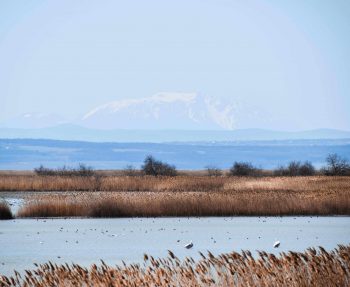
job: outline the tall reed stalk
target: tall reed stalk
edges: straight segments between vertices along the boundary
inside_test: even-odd
[[[106,264],[102,261],[99,265],[94,264],[89,268],[83,267],[77,264],[65,264],[59,265],[52,262],[38,265],[35,270],[27,270],[22,273],[15,272],[13,276],[0,276],[0,286],[31,286],[35,287],[50,286],[64,286],[68,287],[75,286],[160,286],[221,286],[225,287],[232,286],[284,286],[295,287],[306,286],[329,287],[342,286],[346,287],[350,285],[350,246],[339,245],[335,250],[327,251],[321,247],[317,249],[310,248],[303,252],[293,252],[283,253],[278,256],[261,251],[256,258],[248,251],[226,253],[216,256],[209,252],[205,255],[200,253],[202,259],[196,260],[189,257],[181,261],[171,250],[167,258],[157,259],[149,255],[144,255],[144,264],[133,264],[113,267]]]

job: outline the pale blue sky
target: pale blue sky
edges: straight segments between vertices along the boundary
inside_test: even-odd
[[[58,114],[71,121],[82,117],[85,113],[99,105],[120,99],[143,98],[162,92],[199,93],[206,96],[241,103],[264,118],[250,121],[238,121],[236,128],[264,128],[286,130],[297,130],[319,128],[350,129],[350,0],[280,1],[179,0],[117,1],[24,1],[2,0],[0,4],[0,122],[8,120],[20,114],[29,112]]]

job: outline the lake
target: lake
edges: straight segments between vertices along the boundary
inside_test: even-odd
[[[164,143],[101,143],[70,141],[15,139],[0,139],[0,170],[31,170],[43,164],[48,167],[59,167],[65,165],[76,166],[80,163],[84,163],[96,169],[121,169],[130,164],[139,169],[147,155],[152,155],[159,159],[175,165],[179,169],[203,169],[209,165],[214,165],[220,168],[227,169],[236,161],[248,161],[260,168],[271,169],[288,164],[291,160],[310,161],[318,168],[324,165],[327,154],[336,153],[343,157],[347,157],[350,153],[350,140],[296,140],[260,141],[212,142]]]
[[[302,251],[309,247],[322,246],[327,249],[333,249],[339,244],[350,244],[350,217],[211,217],[209,218],[134,218],[114,219],[18,219],[7,221],[0,221],[0,274],[9,275],[15,270],[34,269],[33,263],[43,263],[49,261],[59,263],[72,262],[87,266],[102,259],[111,265],[120,264],[122,260],[128,263],[136,262],[142,262],[144,253],[157,257],[167,256],[167,250],[172,250],[178,257],[183,258],[187,256],[199,258],[199,251],[205,253],[208,249],[214,254],[233,251],[248,250],[262,250],[275,253],[291,250],[296,251]],[[195,245],[190,251],[183,246],[192,240]],[[282,243],[278,249],[273,248],[273,244],[277,239]]]

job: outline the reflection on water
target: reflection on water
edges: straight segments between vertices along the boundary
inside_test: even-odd
[[[10,208],[13,214],[16,214],[19,208],[23,205],[24,201],[24,199],[22,198],[11,198],[7,197],[3,198],[0,197],[0,201],[2,201],[2,200],[8,203],[8,205]]]

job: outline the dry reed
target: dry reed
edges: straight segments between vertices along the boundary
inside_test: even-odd
[[[257,191],[253,190],[221,192],[170,192],[166,191],[152,192],[99,192],[57,193],[35,196],[28,200],[18,212],[17,217],[145,217],[178,216],[253,216],[268,215],[272,216],[281,215],[350,215],[350,200],[349,191],[330,194],[313,195],[308,192]]]
[[[263,191],[293,191],[334,192],[350,190],[350,177],[334,177],[320,176],[298,177],[263,177],[259,178],[249,177],[226,177],[194,176],[162,177],[142,176],[138,177],[120,176],[109,176],[77,177],[43,176],[37,176],[28,174],[16,175],[0,175],[0,191],[201,191],[244,191],[248,190]]]
[[[350,177],[329,177],[323,176],[301,177],[264,177],[260,178],[242,177],[219,177],[197,176],[157,177],[102,176],[96,177],[42,177],[30,175],[7,175],[0,177],[0,190],[46,191],[39,196],[32,192],[23,192],[30,199],[19,212],[17,216],[26,217],[49,217],[70,216],[111,217],[134,216],[217,216],[250,215],[350,215]]]
[[[306,286],[330,287],[335,286],[350,286],[350,246],[339,245],[335,250],[327,251],[322,247],[308,249],[304,252],[294,252],[282,253],[277,256],[260,251],[255,259],[249,251],[243,251],[239,253],[233,252],[216,256],[209,252],[205,255],[200,253],[202,259],[196,260],[187,257],[183,260],[178,259],[173,252],[169,251],[169,257],[158,259],[145,254],[143,264],[135,264],[112,267],[102,261],[100,265],[93,264],[89,269],[76,264],[67,264],[60,265],[50,262],[38,265],[36,270],[27,270],[21,274],[15,271],[13,276],[0,276],[0,286],[6,287],[13,286],[68,286],[183,286],[289,286],[293,287]]]

